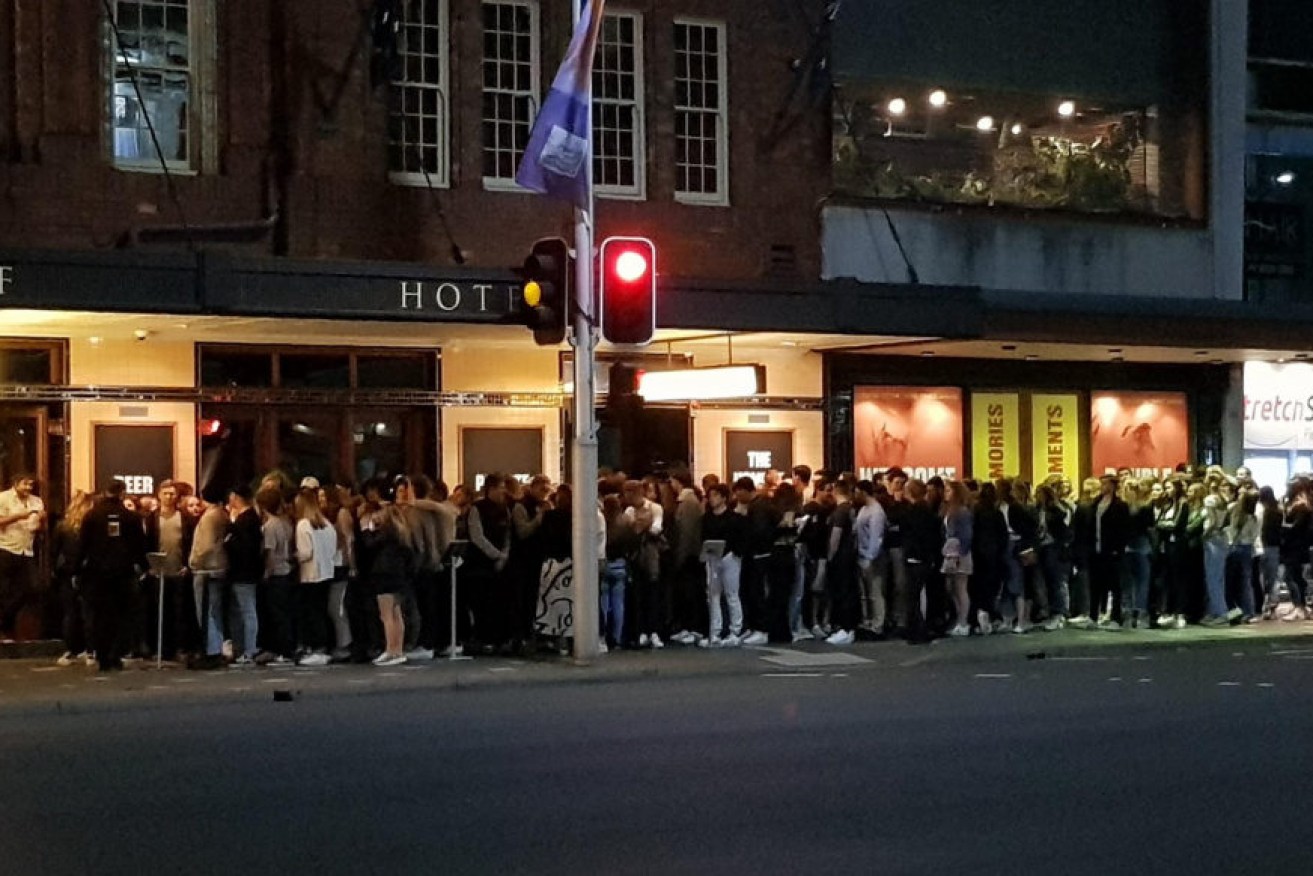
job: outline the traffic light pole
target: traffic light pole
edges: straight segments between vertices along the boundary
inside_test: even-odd
[[[598,446],[595,403],[596,302],[593,292],[593,216],[592,137],[590,124],[588,159],[584,164],[587,178],[588,210],[574,208],[575,240],[574,373],[572,466],[574,485],[572,513],[573,655],[577,661],[591,661],[599,656],[600,570],[598,512]],[[582,0],[573,0],[573,21],[577,24],[582,14]]]

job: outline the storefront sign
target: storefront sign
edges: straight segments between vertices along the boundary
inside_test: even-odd
[[[784,430],[764,431],[736,430],[726,430],[725,437],[726,472],[731,483],[741,477],[751,477],[759,486],[764,482],[766,473],[772,469],[785,474],[786,479],[793,466],[793,432]]]
[[[94,481],[96,490],[103,491],[115,480],[123,481],[130,495],[153,495],[161,482],[174,477],[174,446],[175,426],[171,424],[149,425],[124,425],[96,424],[94,428]]]
[[[975,478],[991,480],[1020,474],[1020,449],[1019,396],[1014,393],[971,393],[972,426],[972,473]]]
[[[1096,476],[1128,469],[1136,476],[1158,477],[1170,474],[1178,464],[1191,462],[1187,402],[1184,394],[1175,394],[1095,392],[1091,398],[1092,471]]]
[[[894,466],[902,468],[911,477],[923,480],[937,475],[946,478],[960,478],[964,456],[962,392],[955,388],[883,387],[857,387],[854,391],[854,442],[855,462],[860,476],[866,478]]]
[[[1052,395],[1036,394],[1031,396],[1032,478],[1037,484],[1052,475],[1060,475],[1074,480],[1080,476],[1081,438],[1079,415],[1079,397],[1075,395]]]
[[[1261,362],[1248,362],[1244,367],[1244,447],[1248,450],[1313,450],[1313,364],[1299,363],[1276,364]]]
[[[477,491],[481,490],[486,476],[494,472],[509,475],[525,483],[533,476],[544,471],[543,458],[544,437],[542,428],[488,428],[468,427],[461,429],[460,434],[463,483]]]

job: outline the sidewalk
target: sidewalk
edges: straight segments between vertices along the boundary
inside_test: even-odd
[[[321,668],[188,670],[171,663],[156,671],[154,662],[134,661],[121,673],[101,674],[86,666],[57,667],[52,658],[0,660],[0,718],[33,711],[77,713],[132,708],[161,708],[199,700],[267,703],[307,697],[330,698],[402,691],[467,692],[519,686],[629,682],[647,679],[688,679],[789,674],[915,671],[923,667],[1002,663],[1055,658],[1128,659],[1155,652],[1185,653],[1202,649],[1229,649],[1236,653],[1258,654],[1284,650],[1308,651],[1313,659],[1313,623],[1263,623],[1237,628],[1106,632],[1065,630],[1060,632],[949,639],[914,647],[903,642],[861,643],[848,648],[835,648],[819,642],[719,650],[672,646],[660,651],[612,651],[589,665],[577,665],[571,658],[552,655],[526,659],[492,657],[458,661],[437,660],[386,669],[342,664]]]

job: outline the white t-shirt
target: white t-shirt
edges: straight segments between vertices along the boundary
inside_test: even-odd
[[[25,512],[30,515],[0,528],[0,548],[16,555],[31,557],[36,533],[40,528],[40,517],[30,513],[44,511],[44,502],[37,495],[29,495],[26,500],[20,499],[13,488],[0,493],[0,517],[6,517]]]
[[[302,519],[297,522],[295,530],[296,538],[296,551],[299,567],[299,579],[301,583],[316,583],[331,580],[334,574],[334,558],[337,551],[337,532],[334,526],[328,525],[315,529],[308,520]]]

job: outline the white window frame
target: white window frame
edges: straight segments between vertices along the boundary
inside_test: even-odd
[[[217,16],[215,0],[187,0],[188,24],[188,64],[185,69],[190,81],[188,101],[186,159],[166,159],[164,163],[169,173],[184,175],[218,171],[218,160],[216,67],[217,63]],[[120,53],[115,31],[108,19],[103,24],[104,38],[102,54],[104,77],[102,109],[104,113],[104,153],[113,168],[127,172],[164,173],[159,157],[154,151],[140,158],[121,158],[116,154],[115,141],[117,128],[115,118],[117,101],[121,99],[115,92]],[[177,70],[177,67],[144,67],[134,62],[133,68],[139,75],[142,70]],[[120,0],[113,0],[112,10],[117,17]]]
[[[530,24],[530,87],[527,93],[530,102],[529,127],[530,131],[539,111],[542,92],[541,81],[541,47],[540,6],[538,0],[483,0],[480,5],[480,16],[486,6],[514,6],[528,9]],[[507,178],[490,176],[483,174],[484,190],[519,192],[526,191],[515,181],[514,176]],[[526,93],[513,89],[490,89],[483,85],[482,66],[488,59],[485,53],[481,55],[480,78],[482,95],[491,92],[523,97]],[[482,115],[481,107],[480,130],[480,159],[481,171],[487,144],[483,141],[484,127],[490,120]]]
[[[703,107],[682,106],[678,103],[677,88],[674,107],[676,121],[675,136],[676,148],[675,201],[686,204],[714,206],[729,206],[729,146],[728,103],[729,95],[727,26],[724,20],[678,17],[673,22],[672,41],[675,29],[682,27],[698,28],[716,31],[718,43],[716,80],[719,98],[718,105],[714,112],[715,126],[717,190],[713,192],[698,192],[680,191],[679,186],[678,153],[678,117],[683,112],[699,114],[711,112]],[[679,54],[676,47],[674,54]]]
[[[437,82],[412,82],[405,79],[393,80],[390,84],[394,109],[389,111],[387,138],[388,162],[388,178],[394,184],[410,186],[446,188],[450,187],[451,137],[450,78],[452,36],[451,32],[448,0],[423,0],[424,3],[437,3],[440,59]],[[429,89],[437,92],[440,133],[437,144],[438,158],[436,168],[428,173],[392,169],[392,155],[393,145],[391,132],[393,117],[400,110],[402,103],[399,91],[407,88]],[[404,72],[406,59],[405,23],[403,18],[401,41],[401,65]],[[408,3],[402,2],[403,14]]]
[[[595,79],[593,97],[595,112],[598,105],[634,106],[634,160],[635,166],[634,185],[628,186],[602,184],[595,170],[594,190],[597,197],[612,199],[641,201],[646,199],[646,136],[644,42],[645,37],[643,16],[640,12],[625,10],[606,10],[605,18],[628,18],[634,22],[634,96],[632,100],[600,99]],[[594,116],[594,153],[597,148],[596,114]]]

